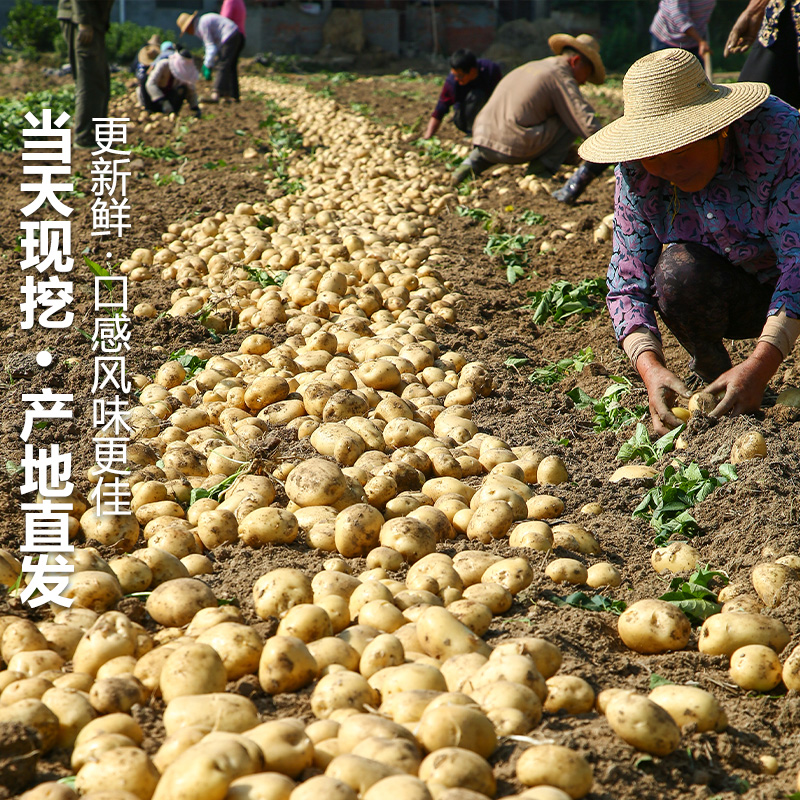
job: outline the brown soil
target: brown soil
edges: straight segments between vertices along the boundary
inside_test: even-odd
[[[493,212],[505,231],[532,234],[529,277],[510,286],[499,264],[483,252],[488,235],[479,222],[452,214],[438,218],[439,231],[450,257],[442,272],[465,299],[458,307],[458,323],[435,331],[442,346],[487,363],[496,377],[497,390],[474,404],[474,419],[483,431],[563,457],[572,478],[555,492],[565,501],[564,520],[585,525],[601,541],[602,559],[613,562],[623,574],[623,585],[602,594],[627,603],[665,593],[668,581],[651,569],[652,529],[630,515],[646,489],[640,482],[608,484],[619,448],[632,431],[594,433],[589,412],[576,409],[565,393],[578,385],[595,398],[607,388],[611,374],[634,381],[625,405],[647,404],[642,385],[614,341],[608,316],[601,311],[582,321],[536,326],[524,306],[528,292],[545,288],[555,280],[604,276],[611,246],[593,244],[592,229],[612,210],[613,187],[604,175],[572,210],[543,194],[533,197],[516,186],[517,170],[477,182],[467,202]],[[596,781],[589,800],[728,800],[742,794],[754,798],[784,798],[793,791],[800,762],[800,701],[796,692],[746,693],[730,682],[726,659],[698,654],[694,640],[682,653],[645,656],[629,651],[618,638],[614,614],[559,607],[549,598],[556,587],[542,573],[548,555],[532,560],[536,577],[508,613],[496,618],[486,638],[492,643],[515,635],[542,635],[557,644],[565,654],[562,672],[581,675],[598,691],[616,685],[647,692],[654,674],[680,684],[690,682],[714,692],[726,709],[730,724],[724,733],[685,732],[680,749],[667,758],[644,757],[618,738],[599,714],[547,715],[531,736],[579,749],[594,767]],[[170,163],[146,157],[133,167],[129,193],[133,227],[120,239],[91,239],[89,156],[77,150],[73,166],[83,198],[73,198],[73,252],[118,262],[140,246],[156,246],[170,222],[220,210],[231,211],[237,202],[264,199],[265,161],[243,159],[245,147],[263,147],[260,122],[267,116],[262,99],[249,92],[239,106],[210,106],[200,123],[184,118],[147,135],[147,145],[160,146],[182,139],[181,159]],[[17,287],[22,283],[13,244],[19,230],[21,166],[19,154],[0,154],[0,240],[7,243],[0,263],[0,361],[3,371],[0,442],[0,545],[18,553],[22,527],[18,475],[9,474],[20,459],[21,394],[46,387],[75,393],[73,421],[55,421],[32,435],[32,444],[67,443],[73,455],[73,476],[80,476],[93,458],[93,446],[85,431],[91,424],[92,353],[84,334],[91,314],[92,276],[83,264],[74,269],[76,325],[64,332],[20,331]],[[800,464],[800,416],[786,407],[766,407],[758,415],[718,421],[696,418],[689,424],[685,457],[716,473],[739,433],[756,428],[767,438],[768,458],[740,465],[738,481],[718,490],[694,511],[701,530],[693,542],[705,562],[748,587],[751,567],[760,561],[798,551],[797,475]],[[300,567],[312,575],[325,557],[300,545],[252,550],[239,545],[220,548],[212,554],[217,569],[209,581],[220,596],[235,598],[253,624],[252,585],[260,574],[280,566]],[[346,83],[334,89],[341,104],[369,103],[377,120],[418,127],[428,118],[439,84],[383,78]],[[134,320],[128,370],[151,375],[173,350],[201,342],[215,353],[231,349],[243,336],[234,332],[216,343],[194,319]],[[268,698],[250,678],[229,687],[254,699],[264,719],[283,716],[311,719],[307,691]],[[594,351],[594,365],[545,389],[526,380],[530,371],[588,347]],[[526,743],[505,741],[493,758],[501,797],[520,790],[513,768]],[[130,306],[145,299],[166,311],[174,285],[155,280],[130,286]],[[136,712],[146,733],[145,748],[154,753],[164,735],[157,702]],[[800,642],[800,598],[796,592],[770,614],[783,621],[794,636],[787,652]],[[39,762],[37,782],[68,774],[68,754],[54,753]],[[539,255],[537,245],[565,222],[575,222],[578,235],[570,241],[558,240],[554,253]],[[799,381],[796,359],[789,357],[772,383],[774,391]],[[667,364],[680,375],[686,375],[686,353],[667,335]],[[0,79],[0,94],[37,85],[34,77],[8,79]],[[37,368],[32,356],[47,347],[57,356],[48,371]],[[781,765],[777,775],[764,774],[759,758],[773,754]],[[530,227],[518,221],[526,208],[544,215],[544,223]],[[157,186],[153,174],[169,175],[174,169],[186,182]],[[604,512],[596,517],[581,516],[580,509],[588,501],[600,501]],[[503,363],[511,356],[528,358],[526,366],[513,370]],[[519,553],[502,541],[488,548],[505,556]],[[6,601],[0,609],[43,617]],[[732,346],[736,358],[744,357],[752,342]],[[451,554],[468,546],[459,539],[442,549]],[[119,101],[117,112],[136,113],[127,98]],[[269,333],[278,342],[287,335],[276,325]],[[484,327],[488,336],[481,340],[470,327]],[[317,77],[305,79],[318,91],[323,79]],[[275,627],[260,621],[266,635]]]

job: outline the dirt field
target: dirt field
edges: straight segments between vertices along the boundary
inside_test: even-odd
[[[547,714],[529,735],[534,741],[562,743],[582,753],[595,771],[590,800],[775,799],[793,796],[800,767],[800,699],[795,691],[745,692],[731,681],[726,657],[698,653],[696,629],[686,650],[642,656],[621,643],[614,613],[559,606],[551,598],[572,592],[545,577],[544,566],[556,557],[576,557],[588,565],[601,560],[613,563],[624,578],[620,587],[584,591],[629,604],[666,593],[670,579],[652,569],[653,529],[631,515],[648,487],[641,480],[610,484],[620,446],[633,434],[633,426],[595,432],[590,409],[578,408],[567,393],[577,387],[597,399],[617,375],[632,381],[632,390],[621,401],[628,409],[647,402],[644,388],[615,342],[606,309],[562,324],[532,322],[528,294],[560,281],[604,277],[611,250],[610,242],[595,243],[592,233],[614,207],[611,172],[596,181],[574,209],[558,204],[544,191],[536,195],[520,188],[521,166],[473,183],[471,191],[457,198],[464,208],[488,211],[492,232],[529,235],[526,276],[510,285],[498,257],[484,254],[489,236],[483,217],[446,211],[433,220],[442,244],[438,268],[452,291],[462,293],[454,321],[434,329],[440,348],[486,364],[494,377],[495,391],[471,405],[473,420],[483,432],[563,458],[571,480],[545,490],[565,501],[561,521],[582,524],[595,535],[603,551],[597,556],[578,556],[562,548],[530,555],[534,578],[508,611],[495,617],[484,638],[492,645],[513,636],[541,636],[558,645],[564,655],[561,673],[582,676],[596,692],[616,686],[647,693],[656,677],[710,690],[723,706],[730,724],[722,733],[684,729],[680,747],[664,759],[645,755],[619,739],[600,713]],[[165,121],[145,135],[141,123],[131,129],[131,139],[159,148],[170,143],[179,156],[171,161],[139,155],[131,165],[132,230],[119,240],[91,238],[90,155],[76,150],[73,171],[81,196],[71,198],[73,252],[116,264],[138,247],[158,247],[168,224],[234,210],[237,203],[274,200],[264,127],[268,74],[253,65],[239,106],[207,106],[203,120]],[[23,527],[19,486],[21,395],[45,387],[74,393],[75,420],[55,421],[32,435],[34,444],[63,443],[73,455],[73,478],[86,493],[91,488],[82,475],[93,462],[90,389],[94,357],[84,332],[92,326],[92,276],[82,264],[75,269],[75,325],[67,332],[19,331],[20,271],[13,245],[19,232],[22,169],[19,153],[1,153],[0,278],[5,289],[0,298],[0,467],[0,545],[18,556]],[[722,487],[692,510],[700,529],[692,541],[704,563],[753,593],[749,575],[755,564],[798,552],[798,474],[800,463],[800,415],[794,409],[773,405],[750,417],[715,421],[697,416],[689,422],[681,457],[717,474],[738,434],[758,429],[766,440],[768,457],[740,464],[736,481]],[[439,91],[435,80],[383,76],[336,82],[322,76],[290,77],[289,82],[335,98],[339,105],[380,125],[398,125],[405,140],[424,125]],[[207,580],[218,596],[237,600],[247,622],[268,627],[253,611],[252,586],[257,577],[276,567],[295,566],[313,576],[329,555],[298,543],[254,549],[236,543],[209,552],[215,571]],[[134,318],[128,371],[151,376],[173,351],[201,344],[215,354],[234,350],[249,332],[233,331],[214,340],[195,318]],[[252,699],[263,720],[292,715],[311,722],[310,688],[269,697],[251,675],[227,687]],[[523,790],[514,773],[517,758],[531,743],[505,738],[491,758],[500,798]],[[592,363],[546,387],[528,381],[528,374],[588,347],[593,351]],[[129,285],[129,306],[148,301],[161,313],[169,309],[176,282],[156,279]],[[153,755],[164,739],[162,700],[155,698],[132,712],[145,731],[144,750]],[[800,643],[800,593],[795,588],[769,615],[783,622],[793,637],[784,654]],[[39,758],[35,783],[70,775],[69,752],[57,749]],[[484,547],[461,537],[438,545],[449,556],[463,549],[487,549],[503,557],[525,554],[502,539]],[[0,97],[37,87],[37,75],[8,69],[0,80]],[[773,394],[800,383],[796,356],[789,356],[770,385]],[[686,353],[666,334],[667,363],[679,376],[688,376]],[[0,612],[44,620],[50,611],[32,611],[4,593],[0,595]],[[282,435],[276,449],[281,458],[308,458],[311,446]],[[608,120],[620,113],[618,89],[595,95],[599,112]],[[128,613],[152,631],[158,630],[138,600],[125,600]],[[130,95],[113,101],[112,114],[138,116]],[[46,347],[56,356],[46,372],[35,365],[34,355]],[[449,121],[440,130],[446,147],[461,141]],[[278,345],[288,337],[284,325],[277,324],[264,331]],[[590,517],[580,512],[589,501],[601,503],[602,513]],[[736,358],[744,358],[753,342],[731,345]],[[771,775],[760,760],[774,755],[779,769]],[[670,453],[654,465],[661,473],[675,455]],[[526,210],[542,215],[533,225],[522,219]],[[15,796],[30,785],[10,785],[5,794]],[[362,559],[349,559],[355,573],[365,567]],[[415,149],[412,143],[400,141],[398,154]],[[553,241],[553,251],[540,253],[543,241]]]

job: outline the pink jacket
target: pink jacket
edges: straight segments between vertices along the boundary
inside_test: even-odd
[[[220,12],[221,15],[235,22],[241,33],[245,36],[246,9],[244,0],[224,0]]]

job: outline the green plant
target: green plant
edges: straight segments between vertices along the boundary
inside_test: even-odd
[[[650,691],[662,685],[673,685],[673,681],[667,679],[656,673],[651,673],[649,683]]]
[[[443,147],[440,140],[435,136],[428,139],[416,139],[413,144],[421,149],[423,154],[434,160],[444,163],[449,169],[453,169],[459,165],[462,161],[462,157],[455,152],[453,148],[447,149]]]
[[[535,368],[528,378],[529,382],[539,385],[549,386],[559,382],[569,371],[581,372],[586,365],[594,360],[594,355],[591,347],[582,348],[577,354],[559,360],[546,366]]]
[[[12,48],[21,50],[24,58],[37,58],[40,52],[51,52],[55,50],[57,41],[62,38],[55,7],[33,3],[28,0],[18,0],[8,13],[8,25],[2,30],[2,35]]]
[[[199,372],[205,368],[208,359],[202,359],[194,355],[186,353],[186,348],[182,348],[171,353],[167,360],[176,360],[186,370],[186,379],[189,380]]]
[[[616,456],[619,461],[627,462],[639,457],[647,465],[653,464],[666,454],[673,450],[678,437],[686,425],[681,425],[661,437],[652,443],[644,423],[637,423],[636,429],[632,437],[622,445]]]
[[[633,517],[649,518],[651,526],[656,530],[655,543],[660,546],[677,537],[691,538],[699,532],[699,526],[689,511],[694,505],[704,500],[717,488],[737,479],[736,468],[730,464],[721,464],[719,477],[711,477],[709,472],[693,462],[687,466],[678,459],[664,469],[661,485],[651,488],[644,496],[633,513]]]
[[[518,234],[491,233],[485,246],[484,253],[492,257],[499,256],[505,268],[507,280],[511,284],[515,283],[518,278],[523,277],[528,266],[528,254],[524,247],[535,237],[531,235]]]
[[[251,279],[255,281],[263,288],[270,286],[276,286],[281,287],[289,272],[282,270],[274,273],[264,269],[255,267],[245,264],[244,268]]]
[[[540,214],[539,214],[529,209],[524,211],[520,215],[520,221],[524,224],[532,226],[535,225],[540,225],[545,222],[545,218]]]
[[[527,293],[528,297],[532,298],[530,303],[521,308],[533,310],[533,321],[537,324],[542,324],[552,317],[554,322],[559,323],[576,314],[589,315],[599,309],[607,292],[605,280],[600,278],[585,279],[576,286],[565,280],[559,280],[546,289]]]
[[[10,459],[5,461],[5,467],[6,471],[10,476],[14,476],[23,472],[24,472],[24,468],[19,464]]]
[[[593,411],[594,431],[600,431],[610,429],[616,429],[641,419],[647,411],[646,406],[636,405],[632,410],[620,404],[620,399],[630,392],[632,384],[628,379],[620,376],[610,376],[612,383],[605,391],[601,398],[595,399],[590,396],[580,387],[576,387],[565,394],[571,398],[578,409],[589,408]]]
[[[148,39],[156,34],[163,41],[174,40],[176,32],[152,26],[142,26],[130,21],[119,23],[111,23],[110,27],[105,36],[105,44],[108,61],[128,66],[135,59],[139,50]]]
[[[545,592],[545,597],[560,607],[569,606],[591,611],[608,611],[617,615],[622,614],[627,607],[625,601],[616,601],[601,595],[588,595],[581,591],[577,591],[563,598],[550,592]]]
[[[465,217],[478,221],[483,221],[485,226],[487,221],[491,219],[492,215],[488,212],[482,209],[476,208],[470,208],[459,204],[456,208],[456,212],[458,216]]]
[[[184,185],[186,181],[183,175],[182,175],[174,170],[168,175],[162,175],[158,172],[153,173],[153,177],[154,183],[158,186],[164,186],[173,183],[180,185]]]
[[[227,166],[227,162],[221,158],[216,161],[205,162],[202,166],[206,169],[212,170],[215,169],[222,168]]]
[[[328,77],[329,82],[334,85],[339,85],[355,81],[358,77],[354,74],[346,71],[341,71],[330,74]]]
[[[717,601],[716,593],[709,588],[712,581],[721,580],[724,584],[728,584],[728,577],[724,573],[710,569],[706,566],[698,569],[686,580],[676,577],[671,580],[668,592],[662,595],[659,599],[669,602],[676,606],[689,618],[693,625],[701,625],[709,616],[720,612],[722,607]]]
[[[29,112],[41,120],[42,109],[48,108],[52,110],[52,121],[56,120],[63,111],[71,115],[74,111],[74,90],[72,86],[67,86],[54,90],[48,90],[27,93],[20,100],[0,97],[0,151],[15,151],[21,149],[24,145],[22,130],[30,126],[24,116]]]
[[[250,469],[251,463],[249,461],[242,464],[236,471],[219,482],[210,488],[193,488],[190,494],[189,506],[200,499],[207,498],[219,500],[222,493],[228,489],[235,481],[239,476],[245,473]]]
[[[172,161],[178,159],[187,160],[185,156],[182,156],[169,144],[159,147],[148,145],[141,141],[130,148],[130,153],[131,157],[137,156],[142,157],[168,161]]]

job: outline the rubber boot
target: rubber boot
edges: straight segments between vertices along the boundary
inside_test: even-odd
[[[551,194],[555,199],[568,205],[573,205],[593,180],[605,170],[608,164],[599,164],[585,161],[568,179],[562,188],[555,191]]]

